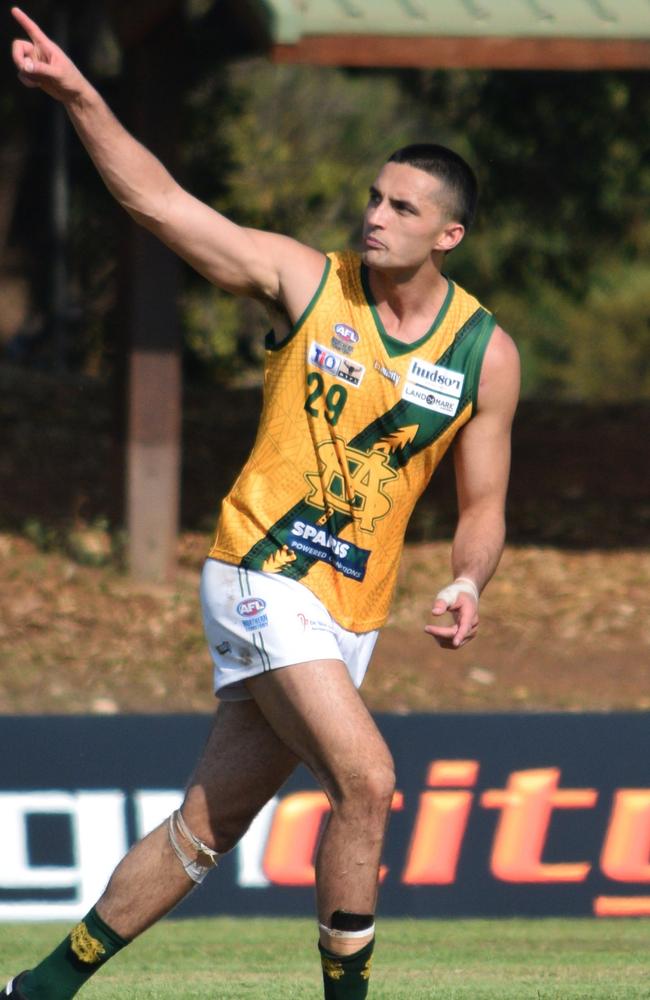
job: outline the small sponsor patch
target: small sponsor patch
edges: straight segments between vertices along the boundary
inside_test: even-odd
[[[377,360],[374,361],[374,369],[379,372],[382,376],[390,380],[395,386],[399,385],[401,379],[401,375],[395,371],[387,368]]]
[[[231,653],[232,649],[230,642],[224,641],[215,647],[217,652],[221,655],[225,655]]]
[[[318,368],[322,371],[357,388],[360,384],[366,371],[364,366],[313,341],[309,348],[308,359],[310,364]]]
[[[340,538],[321,527],[304,520],[295,520],[290,530],[292,549],[305,555],[327,563],[347,577],[359,581],[364,579],[366,567],[370,552]]]
[[[350,359],[341,358],[341,366],[338,373],[338,378],[355,386],[359,385],[363,377],[365,370],[364,366]]]
[[[237,607],[237,613],[242,617],[247,618],[255,616],[261,613],[266,607],[266,603],[263,599],[255,597],[251,597],[240,601]]]
[[[250,632],[254,631],[258,631],[268,626],[269,622],[266,614],[260,615],[254,618],[242,619],[242,623],[245,629]]]
[[[458,409],[458,400],[440,394],[427,389],[423,389],[411,382],[407,382],[404,387],[402,393],[402,399],[435,412],[438,412],[450,416],[454,416]]]
[[[409,380],[424,388],[428,387],[449,396],[460,398],[465,378],[464,374],[426,361],[415,358],[411,363],[407,376]]]
[[[332,632],[333,630],[331,623],[315,619],[310,618],[303,613],[298,613],[297,617],[304,631],[323,631]]]
[[[81,922],[70,932],[70,947],[75,956],[83,963],[89,965],[97,965],[105,954],[105,948],[101,941],[91,936],[85,922]]]
[[[347,355],[351,355],[355,346],[340,340],[335,336],[333,336],[331,342],[332,347],[338,350]]]
[[[268,626],[268,616],[263,613],[266,607],[266,603],[263,599],[255,597],[252,597],[241,600],[237,606],[237,612],[241,618],[244,628],[248,631],[256,631]]]
[[[402,393],[402,399],[436,412],[451,416],[457,412],[465,378],[464,374],[420,359],[415,358],[411,363]]]
[[[360,338],[358,332],[346,324],[344,323],[338,323],[334,325],[334,332],[337,337],[347,343],[353,344],[357,344]]]

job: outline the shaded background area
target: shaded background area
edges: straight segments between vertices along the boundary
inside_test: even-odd
[[[650,403],[600,405],[523,401],[515,426],[513,471],[509,505],[509,542],[498,572],[482,598],[482,625],[478,640],[454,654],[441,653],[424,633],[433,595],[449,578],[449,541],[455,518],[454,488],[449,456],[415,510],[389,622],[382,632],[363,693],[371,708],[382,711],[485,710],[650,710],[650,464],[646,458]],[[138,583],[120,570],[122,537],[105,516],[114,478],[110,391],[95,380],[0,369],[0,405],[6,445],[0,454],[0,712],[207,711],[212,704],[210,665],[200,623],[197,586],[220,499],[236,474],[254,434],[260,398],[259,388],[185,387],[182,530],[177,546],[178,572],[166,587]]]
[[[284,231],[324,249],[356,244],[368,183],[389,151],[423,137],[454,146],[477,167],[483,193],[476,229],[449,261],[449,274],[479,296],[517,341],[524,365],[524,397],[515,426],[508,550],[483,602],[482,638],[452,658],[441,657],[422,634],[432,594],[446,579],[455,508],[450,462],[446,460],[414,515],[391,619],[380,642],[366,692],[371,707],[384,710],[539,708],[648,709],[650,702],[650,147],[644,123],[650,119],[650,75],[639,57],[598,72],[564,68],[474,69],[368,68],[369,48],[358,47],[367,68],[272,64],[252,52],[249,14],[261,4],[200,1],[93,5],[34,0],[29,11],[62,41],[124,119],[198,196],[243,224]],[[256,306],[224,295],[141,240],[109,198],[62,115],[43,95],[19,88],[7,58],[0,62],[0,423],[0,670],[0,711],[185,711],[210,707],[210,683],[195,594],[197,575],[222,498],[249,450],[260,405],[261,344],[267,322]],[[172,461],[182,462],[176,578],[163,587],[140,584],[123,574],[126,529],[127,361],[135,355],[150,362],[161,348],[168,364],[164,380],[148,376],[139,417],[154,437],[164,425]],[[174,441],[183,376],[182,441]],[[509,45],[511,59],[542,49]],[[7,38],[15,33],[6,10],[0,15]],[[261,50],[268,24],[254,23]]]
[[[598,404],[551,400],[523,400],[514,426],[512,470],[508,512],[510,544],[587,548],[650,547],[650,402]],[[3,447],[0,456],[0,529],[23,532],[32,524],[63,538],[73,526],[105,524],[120,475],[116,469],[110,385],[100,380],[73,375],[57,376],[0,366],[0,421],[3,427]],[[185,531],[212,531],[220,504],[251,449],[261,405],[261,388],[188,384],[184,392],[181,526]],[[452,537],[456,513],[451,456],[447,456],[415,510],[408,535],[410,542],[434,541]]]

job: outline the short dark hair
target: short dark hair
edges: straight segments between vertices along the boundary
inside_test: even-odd
[[[478,199],[478,184],[473,170],[461,156],[450,149],[441,145],[429,143],[407,145],[397,150],[389,157],[388,162],[406,164],[422,170],[439,179],[446,187],[450,195],[449,210],[454,220],[460,222],[468,232],[473,222]]]

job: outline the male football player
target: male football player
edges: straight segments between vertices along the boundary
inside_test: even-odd
[[[476,202],[474,173],[456,153],[437,145],[410,146],[393,154],[373,179],[364,218],[362,250],[326,254],[283,235],[242,228],[194,198],[121,126],[97,92],[62,51],[22,11],[12,11],[27,37],[14,42],[13,56],[21,82],[60,101],[113,197],[138,221],[210,281],[235,294],[252,296],[267,305],[274,327],[267,340],[264,408],[253,452],[222,506],[217,533],[202,575],[201,597],[219,704],[213,727],[179,810],[135,846],[120,863],[99,901],[50,956],[9,982],[2,996],[28,1000],[68,1000],[114,954],[176,905],[239,840],[254,817],[302,760],[316,776],[332,805],[315,861],[320,950],[326,999],[349,1000],[368,995],[380,856],[394,788],[393,759],[358,693],[378,631],[386,619],[409,513],[453,440],[459,514],[451,555],[453,580],[436,595],[426,630],[443,648],[457,649],[476,636],[479,595],[495,570],[503,548],[510,428],[518,392],[518,359],[515,347],[487,310],[443,273],[443,263],[471,225]],[[447,611],[454,617],[449,626],[438,619]]]

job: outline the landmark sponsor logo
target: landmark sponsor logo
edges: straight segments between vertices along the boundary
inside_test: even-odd
[[[407,382],[404,387],[402,394],[402,399],[428,409],[432,411],[437,412],[450,416],[454,416],[458,408],[458,401],[450,398],[441,394],[426,390]]]

